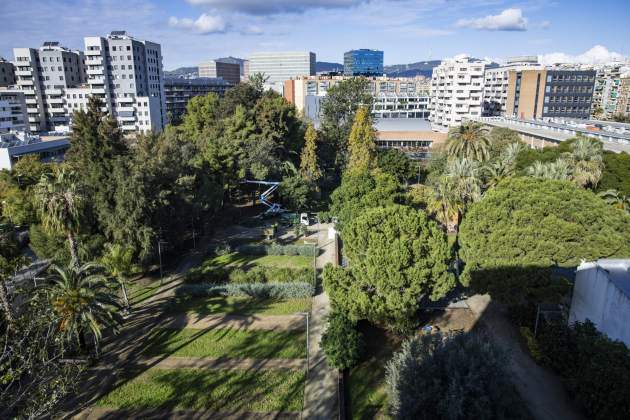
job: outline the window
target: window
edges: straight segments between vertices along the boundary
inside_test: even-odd
[[[127,46],[126,49],[128,51],[130,51],[130,46]]]
[[[112,51],[116,51],[116,46],[112,46]]]

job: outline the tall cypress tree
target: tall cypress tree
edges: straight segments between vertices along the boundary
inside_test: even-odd
[[[318,180],[321,178],[322,174],[317,161],[317,132],[312,123],[308,123],[304,138],[305,142],[301,152],[300,161],[300,174],[303,179],[313,184],[317,184]]]
[[[368,108],[364,107],[360,107],[357,111],[348,141],[349,158],[346,170],[350,172],[363,172],[368,171],[376,166],[376,137],[372,119]]]

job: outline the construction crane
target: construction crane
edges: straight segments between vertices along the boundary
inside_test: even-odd
[[[260,194],[259,198],[260,202],[267,206],[269,208],[263,214],[269,215],[273,215],[287,211],[281,207],[279,203],[272,203],[269,199],[271,195],[279,188],[281,182],[269,181],[245,180],[244,183],[255,184],[268,186],[270,187]]]

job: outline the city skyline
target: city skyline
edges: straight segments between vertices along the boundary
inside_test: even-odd
[[[595,3],[583,0],[547,2],[539,1],[476,0],[472,1],[446,0],[332,0],[306,1],[271,0],[263,3],[253,0],[84,0],[28,0],[26,7],[23,1],[5,0],[0,16],[3,26],[3,36],[0,40],[0,56],[13,60],[13,47],[38,47],[45,41],[58,41],[69,48],[81,49],[84,36],[100,36],[114,30],[126,30],[130,35],[163,44],[164,69],[196,65],[201,61],[227,55],[246,57],[255,52],[288,50],[314,51],[319,61],[343,62],[343,51],[358,48],[384,49],[386,65],[445,58],[464,53],[481,58],[499,59],[517,55],[543,55],[543,61],[565,61],[600,62],[627,57],[630,53],[623,40],[630,39],[630,27],[609,23],[630,15],[630,3],[606,0]]]

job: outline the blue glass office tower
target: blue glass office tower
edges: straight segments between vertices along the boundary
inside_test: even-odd
[[[366,49],[360,49],[358,50],[352,50],[344,53],[344,75],[351,76],[356,76],[360,75],[365,76],[383,76],[383,51]]]

